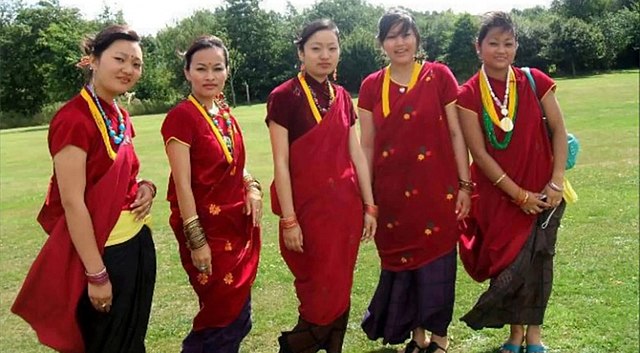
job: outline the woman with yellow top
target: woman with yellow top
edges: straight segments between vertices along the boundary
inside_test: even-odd
[[[77,66],[87,69],[89,82],[80,93],[61,108],[51,122],[48,139],[54,170],[46,201],[37,219],[49,236],[35,261],[11,310],[22,317],[33,327],[42,343],[58,351],[69,353],[96,352],[145,352],[144,340],[148,323],[156,275],[155,249],[149,228],[145,224],[157,189],[151,182],[137,179],[139,164],[132,143],[134,133],[128,113],[117,105],[115,98],[131,89],[142,74],[142,54],[138,35],[126,26],[113,25],[102,30],[96,37],[83,43],[86,55]]]

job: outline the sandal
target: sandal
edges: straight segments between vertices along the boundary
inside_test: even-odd
[[[501,353],[505,351],[513,353],[519,353],[522,351],[524,351],[524,347],[520,346],[522,345],[517,345],[509,343],[505,343],[498,349],[498,353]],[[527,346],[527,353],[531,352],[528,349],[529,346]]]
[[[526,348],[526,352],[529,353],[547,353],[547,347],[546,347],[541,344],[539,345],[527,345]]]
[[[448,352],[446,351],[448,350],[444,348],[435,342],[431,341],[429,345],[423,350],[419,351],[422,353],[435,353],[439,350],[440,350],[444,353]]]
[[[423,348],[421,348],[415,340],[410,340],[404,349],[404,353],[413,353],[416,348],[418,351],[418,353],[422,353],[423,352]]]

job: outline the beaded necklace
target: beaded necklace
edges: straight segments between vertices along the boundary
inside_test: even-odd
[[[327,113],[333,102],[333,97],[329,96],[329,101],[326,107],[321,106],[317,97],[317,95],[315,91],[312,87],[309,86],[310,91],[314,102],[321,115],[323,116]],[[330,92],[331,88],[329,80],[327,79],[326,82],[329,90]]]
[[[318,124],[322,121],[322,116],[320,113],[321,108],[316,97],[314,92],[310,88],[302,72],[299,72],[297,77],[301,85],[304,92],[313,115],[315,119]],[[335,99],[335,93],[333,87],[327,79],[327,84],[329,89],[330,99],[329,104],[324,113],[326,113],[334,101]]]
[[[515,75],[511,66],[508,70],[504,101],[500,102],[495,96],[483,66],[479,72],[479,78],[480,90],[483,108],[482,110],[483,122],[483,126],[490,143],[496,149],[503,150],[507,148],[511,140],[515,124],[518,105],[518,94],[516,84]],[[499,142],[495,132],[495,125],[505,132],[503,140]],[[494,103],[501,107],[501,112],[502,118],[498,118]]]
[[[210,125],[216,137],[222,148],[226,158],[229,163],[233,162],[234,140],[234,132],[232,119],[230,118],[229,107],[225,101],[224,97],[221,93],[218,97],[214,98],[214,104],[211,110],[207,110],[205,106],[192,95],[188,95],[188,100],[193,103]],[[222,119],[225,125],[226,129],[221,128],[221,125],[218,119]]]
[[[113,103],[118,115],[118,133],[113,129],[111,119],[107,115],[101,105],[100,101],[95,92],[93,85],[88,85],[87,88],[91,95],[104,121],[107,128],[109,137],[111,138],[115,145],[119,145],[124,139],[124,135],[126,130],[126,126],[124,122],[124,118],[122,113],[114,98]]]

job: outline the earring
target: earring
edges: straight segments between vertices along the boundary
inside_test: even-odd
[[[337,73],[337,66],[333,73],[333,78],[334,82],[337,81],[338,74]]]
[[[305,65],[303,61],[300,65],[300,72],[304,72],[303,73],[305,72]]]

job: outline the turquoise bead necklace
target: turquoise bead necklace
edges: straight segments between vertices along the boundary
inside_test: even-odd
[[[94,90],[93,85],[88,85],[88,90],[91,94],[99,110],[107,128],[110,137],[115,145],[119,145],[124,139],[124,135],[126,130],[126,126],[124,122],[124,117],[114,98],[113,103],[118,115],[118,133],[113,129],[111,119],[107,115],[103,109],[101,105],[100,101],[96,94]]]

